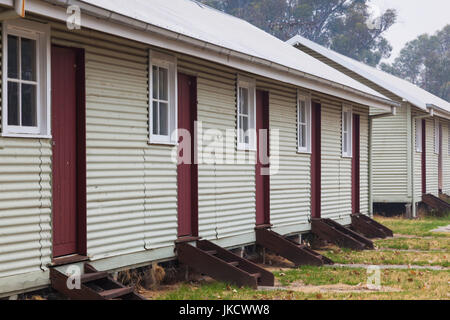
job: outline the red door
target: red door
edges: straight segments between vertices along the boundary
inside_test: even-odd
[[[77,105],[83,105],[84,85],[80,79],[85,76],[77,71],[84,70],[84,61],[80,60],[79,50],[70,48],[52,47],[52,121],[53,155],[52,165],[53,181],[53,257],[60,257],[84,252],[83,243],[85,243],[83,232],[84,225],[81,219],[85,204],[85,194],[80,186],[84,185],[85,173],[82,158],[85,154],[83,150],[78,152],[77,148],[84,148],[84,132],[82,128],[84,111],[80,109],[77,113]]]
[[[438,165],[438,188],[440,193],[442,193],[443,187],[443,155],[442,136],[442,125],[440,122],[439,127],[439,146]]]
[[[312,123],[311,148],[311,206],[312,218],[321,218],[321,104],[319,103],[313,102],[311,110]]]
[[[352,147],[352,209],[353,213],[360,213],[360,115],[354,114],[353,117],[353,124]]]
[[[270,170],[269,157],[269,96],[268,92],[257,90],[256,95],[256,118],[257,140],[257,159],[255,176],[256,190],[256,225],[259,226],[270,225],[270,179],[269,170]]]
[[[195,156],[194,125],[197,117],[196,102],[196,78],[180,73],[178,76],[178,128],[183,129],[189,132],[190,136],[188,141],[183,143],[184,136],[180,135],[179,148],[178,152],[180,159],[186,159],[178,165],[178,235],[180,238],[185,237],[198,236],[197,209],[198,198],[197,193],[198,188],[197,175],[197,166],[195,163]],[[190,148],[190,150],[185,150],[185,148]]]
[[[426,121],[424,118],[422,121],[422,159],[421,163],[422,185],[422,194],[426,194],[427,193],[426,182],[427,184],[426,173],[426,152],[427,148],[426,143]]]

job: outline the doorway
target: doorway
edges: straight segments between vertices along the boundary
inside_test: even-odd
[[[53,156],[52,160],[53,244],[53,257],[55,258],[78,254],[86,256],[86,155],[85,112],[85,73],[84,50],[80,49],[52,46],[52,151]]]
[[[313,101],[311,111],[312,130],[311,139],[311,206],[312,218],[321,219],[321,104]]]

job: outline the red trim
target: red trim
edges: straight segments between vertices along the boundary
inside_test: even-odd
[[[312,118],[311,154],[311,206],[312,218],[321,218],[321,103],[313,102],[311,110]]]
[[[352,148],[352,209],[353,213],[360,213],[360,115],[354,114],[353,117],[353,125]]]
[[[77,87],[77,169],[78,173],[77,186],[77,190],[78,208],[77,212],[78,216],[78,254],[85,256],[87,253],[87,199],[86,182],[87,178],[86,173],[86,117],[85,68],[85,49],[76,49],[77,55],[76,81]]]
[[[184,164],[178,165],[178,236],[181,237],[194,237],[198,236],[198,166],[195,162],[196,158],[195,154],[197,144],[195,140],[195,123],[197,119],[197,78],[180,73],[178,75],[178,111],[179,115],[178,120],[178,128],[183,129],[187,129],[191,134],[191,164]],[[189,101],[186,101],[186,94],[188,94]]]
[[[263,129],[269,130],[269,93],[265,91],[256,90],[256,118],[257,140],[257,160],[255,176],[256,192],[256,224],[257,226],[270,224],[270,175],[261,175],[261,169],[270,169],[270,164],[265,164],[261,163],[261,155],[267,154],[267,156],[270,156],[269,149],[270,151],[269,140],[268,138],[267,145],[261,151],[260,138],[260,130]]]
[[[426,148],[427,150],[426,141],[426,121],[424,118],[422,121],[422,168],[421,172],[422,176],[422,194],[426,194],[427,192],[426,183],[427,185],[426,172],[427,172],[426,167]]]
[[[443,134],[442,125],[443,124],[439,123],[439,146],[438,165],[438,185],[439,193],[442,193],[443,187],[443,150],[442,141],[443,143],[442,134]]]
[[[56,222],[61,220],[56,218],[57,212],[60,203],[53,197],[53,258],[73,254],[86,255],[87,251],[86,210],[86,121],[85,74],[85,54],[84,49],[69,48],[57,46],[52,46],[52,56],[56,59],[58,51],[64,52],[60,50],[72,51],[75,55],[75,77],[74,81],[75,91],[75,129],[75,169],[76,174],[75,191],[75,196],[76,206],[75,210],[76,218],[76,225],[73,231],[76,237],[76,242],[75,246],[68,244],[55,244],[57,236],[55,235],[57,228],[62,227]],[[53,179],[57,179],[56,175],[64,174],[64,167],[52,160],[53,172]],[[58,113],[52,111],[52,132],[55,125],[62,125],[55,118]],[[52,77],[53,81],[58,81],[59,74],[53,74],[59,70],[53,66]],[[52,82],[52,96],[59,94],[65,94],[55,90],[55,82]],[[61,56],[58,60],[53,60],[52,64],[57,63],[59,68],[61,61]],[[57,183],[53,182],[53,189],[56,185],[60,185],[63,182],[59,181]],[[70,85],[69,81],[63,80],[66,81],[63,85]],[[57,135],[54,131],[54,143]],[[55,156],[55,146],[53,152],[53,159]],[[57,232],[66,232],[67,228],[62,231]],[[58,99],[51,99],[58,102]]]

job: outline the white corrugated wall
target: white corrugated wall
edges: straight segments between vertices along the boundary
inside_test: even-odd
[[[341,133],[342,124],[341,120],[342,108],[342,104],[325,101],[322,100],[322,187],[321,197],[322,202],[321,209],[322,218],[340,219],[352,213],[351,198],[351,158],[342,158]]]
[[[439,195],[438,188],[438,154],[435,153],[435,118],[427,118],[426,121],[426,183],[426,192],[433,195],[437,196]]]
[[[203,161],[198,165],[199,179],[198,193],[199,199],[199,234],[202,238],[210,240],[224,239],[237,236],[248,235],[253,237],[256,220],[255,209],[255,152],[236,151],[236,72],[228,68],[221,67],[198,59],[179,56],[178,63],[180,70],[197,76],[198,120],[202,128],[202,138],[200,157]],[[214,155],[209,148],[212,141],[222,150],[226,146],[225,152]],[[227,159],[232,160],[228,164]]]
[[[51,258],[51,145],[49,140],[41,139],[0,138],[0,293],[18,288],[14,288],[15,282],[5,278],[12,276],[19,275],[15,280],[25,279],[24,274],[33,274],[33,278],[29,279],[29,286],[34,287],[45,282],[47,266]],[[0,51],[2,41],[0,31]]]
[[[407,129],[406,108],[398,108],[397,115],[373,120],[372,146],[373,172],[373,202],[407,202],[408,189],[407,140]]]
[[[269,108],[270,128],[272,133],[277,129],[278,135],[272,134],[271,149],[271,155],[273,156],[278,153],[278,169],[273,172],[270,178],[270,204],[271,222],[274,226],[274,230],[284,234],[287,233],[302,231],[309,226],[309,218],[311,214],[310,182],[311,180],[310,173],[311,161],[310,154],[301,153],[297,153],[297,94],[296,89],[289,86],[281,87],[261,81],[257,84],[268,91],[270,99],[269,104]],[[272,160],[272,169],[276,169],[276,166]],[[273,140],[279,136],[279,142],[277,143]]]
[[[450,195],[450,121],[443,121],[443,176],[443,193]]]

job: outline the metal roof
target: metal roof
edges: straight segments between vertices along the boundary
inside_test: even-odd
[[[142,22],[214,45],[246,55],[265,60],[271,64],[275,64],[339,84],[369,95],[374,97],[389,100],[385,96],[361,83],[293,47],[245,21],[191,0],[126,0],[81,0],[81,2]],[[397,105],[393,101],[391,105]]]
[[[326,63],[369,86],[388,97],[392,99],[401,100],[405,100],[419,108],[425,110],[432,108],[437,108],[450,113],[450,103],[411,83],[405,80],[365,64],[326,48],[301,36],[297,35],[286,42],[292,46],[296,46],[302,51]]]

